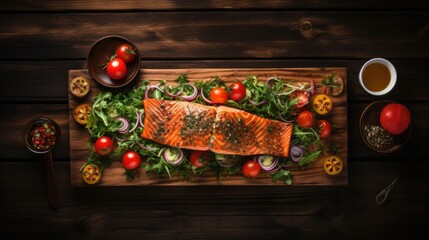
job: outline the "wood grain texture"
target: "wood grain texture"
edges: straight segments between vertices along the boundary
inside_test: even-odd
[[[169,0],[163,0],[159,1],[155,0],[137,1],[119,0],[115,1],[101,0],[87,1],[71,0],[64,2],[60,2],[53,0],[40,0],[36,1],[30,0],[13,1],[9,0],[5,0],[1,2],[0,7],[3,11],[86,11],[90,10],[105,11],[113,10],[116,11],[132,10],[130,11],[155,10],[173,10],[177,11],[186,10],[243,10],[250,9],[254,10],[263,9],[277,10],[316,9],[320,10],[323,9],[329,10],[333,9],[350,10],[360,9],[377,10],[408,9],[420,10],[429,8],[428,2],[413,1],[405,3],[397,0],[382,0],[374,1],[370,0],[350,1],[308,0],[295,1],[291,0],[268,0],[264,1],[246,0],[237,1],[219,0],[204,1],[194,0],[183,0],[179,1]]]
[[[392,161],[387,164],[374,158],[370,161],[360,162],[351,162],[349,170],[350,180],[348,187],[309,187],[289,188],[281,186],[266,187],[250,186],[203,186],[166,188],[150,186],[144,188],[124,187],[95,187],[75,188],[71,187],[69,166],[67,162],[56,163],[55,167],[58,178],[62,203],[61,208],[56,211],[50,210],[46,197],[46,187],[43,162],[21,163],[0,163],[0,210],[3,217],[9,219],[0,226],[1,236],[13,239],[31,238],[66,239],[127,239],[137,236],[149,239],[219,239],[219,235],[227,239],[241,239],[248,236],[254,239],[281,239],[293,237],[295,239],[331,239],[334,230],[336,238],[352,239],[376,236],[416,239],[417,235],[425,232],[429,210],[429,181],[425,174],[428,165],[427,161],[417,161],[400,179],[390,194],[389,200],[382,206],[376,206],[374,196],[391,181],[404,167],[403,161]],[[10,182],[15,183],[12,188]]]
[[[386,58],[424,58],[428,56],[429,30],[428,26],[429,16],[426,12],[322,12],[303,12],[291,11],[269,12],[260,11],[254,12],[190,12],[185,14],[175,12],[85,13],[63,14],[52,13],[26,14],[24,19],[19,13],[4,14],[0,23],[0,59],[8,58],[25,60],[42,59],[82,59],[86,57],[92,44],[98,39],[107,35],[120,35],[126,37],[137,45],[144,59],[246,59],[313,58],[369,58],[382,56]],[[300,26],[305,22],[311,22],[312,28],[304,31]]]
[[[218,76],[227,84],[237,80],[244,81],[249,75],[255,75],[261,82],[272,76],[277,76],[284,80],[294,80],[304,82],[315,81],[318,93],[322,92],[320,83],[326,74],[334,74],[342,77],[347,86],[347,73],[345,68],[304,68],[276,69],[268,68],[240,69],[141,69],[136,84],[145,79],[156,85],[160,80],[165,80],[171,85],[180,74],[186,74],[191,82],[208,80],[214,76]],[[295,167],[291,169],[294,176],[293,181],[294,185],[347,185],[348,134],[347,127],[347,90],[341,96],[332,99],[334,107],[332,112],[327,119],[336,126],[335,133],[328,139],[324,140],[327,152],[329,144],[335,143],[338,148],[338,155],[343,159],[345,166],[344,171],[339,175],[332,177],[325,174],[322,167],[322,158],[320,158],[310,166],[305,168]],[[147,175],[143,169],[138,170],[138,176],[133,182],[126,182],[123,175],[124,171],[119,163],[114,163],[112,167],[107,168],[99,185],[106,186],[155,185],[243,185],[264,185],[285,184],[280,182],[273,183],[270,176],[265,175],[251,180],[246,179],[241,176],[233,176],[227,177],[219,182],[214,175],[200,176],[193,176],[190,182],[183,181],[182,177],[170,179],[166,177],[161,178]],[[89,74],[87,70],[69,70],[69,81],[78,76],[82,76],[90,80],[91,86],[91,92],[83,99],[78,99],[71,94],[69,96],[70,153],[72,184],[76,186],[86,185],[83,181],[79,170],[86,161],[89,155],[87,144],[89,140],[89,135],[83,127],[74,121],[72,111],[81,103],[93,98],[100,90],[100,86]],[[106,91],[104,87],[101,91]]]

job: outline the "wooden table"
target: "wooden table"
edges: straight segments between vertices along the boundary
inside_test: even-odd
[[[375,202],[375,195],[392,181],[421,149],[427,148],[429,97],[429,76],[426,72],[429,62],[429,3],[393,1],[265,1],[256,3],[249,1],[232,2],[219,0],[206,3],[193,0],[181,2],[163,1],[150,1],[140,2],[99,0],[83,3],[79,1],[58,2],[54,1],[3,1],[0,5],[0,69],[3,77],[0,92],[1,119],[0,158],[0,214],[5,223],[0,226],[0,236],[12,239],[28,238],[83,239],[125,239],[135,237],[150,239],[256,239],[343,238],[392,237],[411,238],[427,232],[429,208],[428,152],[424,151],[399,179],[385,204],[378,206]],[[265,187],[254,186],[120,187],[71,187],[70,162],[67,78],[69,69],[84,69],[89,48],[97,39],[112,34],[124,36],[137,44],[142,54],[142,68],[286,68],[309,67],[343,67],[347,69],[348,115],[348,185],[337,187],[318,186],[292,187],[279,186]],[[361,139],[358,127],[360,114],[369,103],[381,99],[396,100],[408,106],[412,114],[413,131],[409,141],[403,149],[391,154],[380,154],[369,149]],[[63,137],[54,154],[56,175],[61,199],[61,207],[55,211],[50,208],[47,201],[45,172],[42,157],[27,151],[22,138],[23,127],[31,118],[44,116],[52,118],[60,124]],[[382,97],[369,96],[359,85],[358,72],[365,61],[374,57],[385,57],[394,64],[398,72],[398,83],[392,92]]]

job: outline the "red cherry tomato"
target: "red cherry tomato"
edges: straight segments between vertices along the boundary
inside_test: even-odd
[[[242,174],[246,177],[250,178],[254,178],[260,175],[261,171],[261,167],[257,161],[253,160],[248,160],[242,167]]]
[[[326,137],[330,136],[332,129],[331,124],[326,120],[319,120],[318,119],[317,124],[319,130],[319,134],[320,138],[328,138]]]
[[[215,103],[220,104],[224,104],[227,102],[228,98],[228,94],[225,90],[224,88],[218,87],[214,87],[210,92],[210,99]]]
[[[111,79],[118,80],[123,78],[126,74],[127,69],[126,66],[125,62],[119,58],[114,58],[108,63],[107,67],[107,71],[108,75]]]
[[[102,156],[110,154],[113,150],[114,149],[114,145],[112,139],[106,136],[101,136],[103,137],[98,138],[95,143],[94,146],[95,150],[98,155]]]
[[[310,95],[308,92],[300,91],[295,91],[291,94],[290,99],[292,100],[296,98],[298,98],[298,103],[293,107],[297,108],[301,108],[308,104]]]
[[[397,103],[390,103],[385,106],[382,110],[380,114],[380,122],[382,127],[391,134],[396,135],[403,133],[408,127],[410,123],[411,119],[410,113],[407,107],[401,104]]]
[[[302,111],[298,116],[297,121],[299,126],[303,128],[308,128],[312,127],[314,122],[314,118],[313,114],[309,111]]]
[[[230,87],[231,91],[230,96],[229,95],[230,99],[231,99],[235,101],[239,101],[245,98],[246,96],[246,88],[244,84],[240,82],[233,82]]]
[[[129,170],[133,170],[139,167],[141,163],[141,158],[139,154],[137,152],[133,151],[129,151],[125,153],[122,158],[122,162],[125,169]]]
[[[191,164],[197,168],[199,168],[204,167],[207,163],[209,161],[210,157],[209,153],[206,151],[193,151],[190,156],[190,160]]]
[[[119,46],[116,51],[116,56],[122,60],[126,63],[128,63],[132,61],[135,57],[136,56],[135,49],[129,44],[123,44]]]

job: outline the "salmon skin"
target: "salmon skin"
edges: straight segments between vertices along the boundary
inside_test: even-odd
[[[208,150],[220,154],[243,155],[258,155],[263,154],[287,157],[289,152],[290,142],[292,134],[292,124],[264,118],[241,110],[223,106],[217,107],[182,101],[170,101],[160,100],[152,98],[143,100],[145,112],[144,127],[142,134],[143,138],[157,142],[166,145],[179,148],[204,151]]]

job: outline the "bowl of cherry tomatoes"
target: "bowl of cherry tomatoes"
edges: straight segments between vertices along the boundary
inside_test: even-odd
[[[111,35],[112,36],[107,36],[97,40],[91,48],[88,56],[88,60],[87,64],[90,75],[99,83],[104,86],[115,88],[122,87],[133,81],[136,77],[140,69],[140,63],[141,55],[136,45],[127,39],[121,36]]]

